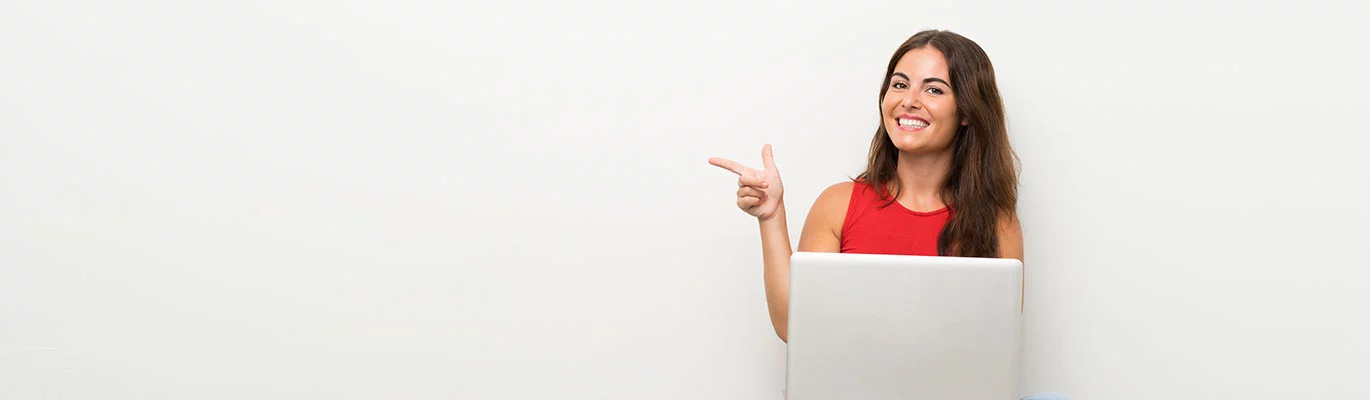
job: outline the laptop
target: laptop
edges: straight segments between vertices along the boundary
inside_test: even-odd
[[[1009,400],[1018,398],[1022,285],[1022,262],[1008,259],[795,252],[791,259],[787,362],[785,397],[790,400],[835,399],[906,399]]]

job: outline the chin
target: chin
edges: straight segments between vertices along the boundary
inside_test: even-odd
[[[917,145],[902,145],[896,144],[896,148],[903,153],[916,154],[920,154],[926,152],[923,146]]]
[[[921,132],[899,131],[900,130],[890,131],[887,130],[887,135],[891,141],[897,145],[920,143],[926,141],[928,132]]]
[[[910,136],[906,136],[901,138],[892,136],[891,141],[896,149],[903,153],[914,154],[934,154],[949,151],[950,145],[938,147],[933,143],[931,143],[925,138],[918,138]]]
[[[910,135],[901,133],[890,136],[891,141],[894,145],[895,148],[903,152],[908,152],[912,153],[921,151],[925,146],[924,142]]]

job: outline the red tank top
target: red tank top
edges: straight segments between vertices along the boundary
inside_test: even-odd
[[[928,212],[918,212],[910,210],[897,202],[889,202],[888,198],[881,198],[870,184],[860,179],[854,185],[843,225],[841,230],[840,251],[844,253],[915,255],[938,256],[937,246],[939,235],[951,213],[949,208]]]

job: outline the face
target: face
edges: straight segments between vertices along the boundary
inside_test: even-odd
[[[903,152],[918,154],[937,153],[947,151],[958,128],[968,122],[963,119],[959,119],[954,94],[951,87],[947,63],[941,52],[931,45],[906,52],[897,63],[882,103],[882,116],[885,129],[896,148]]]

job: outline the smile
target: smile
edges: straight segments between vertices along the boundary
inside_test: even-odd
[[[929,126],[929,122],[919,117],[908,115],[900,115],[897,119],[897,121],[901,130],[920,130]]]

